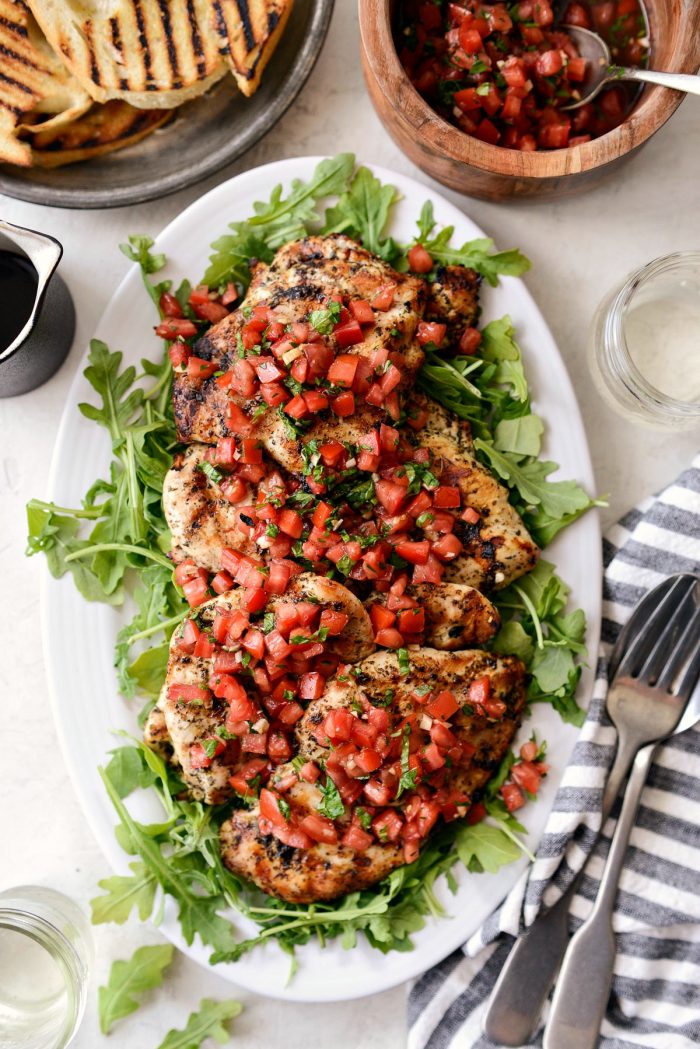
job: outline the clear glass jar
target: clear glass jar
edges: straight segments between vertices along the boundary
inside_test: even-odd
[[[630,275],[603,300],[595,315],[589,345],[589,365],[598,390],[609,405],[633,421],[664,429],[684,430],[700,425],[700,252],[688,251],[672,254],[653,261]]]
[[[93,944],[89,923],[77,905],[60,893],[39,886],[21,886],[0,893],[0,1049],[65,1049],[72,1041],[84,1013],[89,975],[93,959]]]

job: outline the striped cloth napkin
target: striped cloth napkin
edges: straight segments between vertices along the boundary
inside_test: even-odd
[[[700,571],[700,454],[672,486],[627,514],[605,537],[602,636],[595,686],[586,721],[563,778],[535,861],[503,903],[465,945],[417,980],[408,994],[409,1049],[495,1049],[480,1028],[491,990],[510,949],[514,935],[533,922],[542,904],[552,905],[585,862],[585,873],[571,908],[570,923],[572,933],[587,916],[595,896],[615,824],[612,816],[590,854],[600,823],[600,808],[605,781],[614,756],[615,732],[604,710],[607,681],[607,658],[621,626],[644,593],[672,573]],[[601,1028],[600,1049],[680,1049],[700,1044],[700,731],[697,727],[671,739],[658,752],[643,794],[621,880],[614,918],[618,950],[609,1010]],[[541,1029],[532,1045],[542,1045]]]

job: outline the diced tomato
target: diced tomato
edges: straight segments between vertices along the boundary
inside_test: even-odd
[[[409,541],[398,543],[395,547],[397,554],[405,560],[413,564],[426,564],[430,553],[431,543],[427,540],[413,542]]]
[[[335,359],[328,370],[327,377],[332,384],[349,388],[352,387],[359,359],[356,355],[340,354]]]
[[[285,377],[285,371],[277,365],[273,359],[269,358],[264,358],[259,361],[255,367],[256,374],[260,382],[264,384],[275,382]]]
[[[264,657],[265,651],[265,635],[259,630],[252,629],[247,631],[245,635],[242,639],[242,645],[255,659],[260,660]]]
[[[446,758],[435,743],[431,742],[423,751],[423,759],[427,767],[431,771],[435,771],[442,767],[446,764]]]
[[[302,419],[309,415],[309,410],[306,401],[302,395],[295,395],[284,407],[284,412],[295,419]]]
[[[447,562],[455,559],[463,553],[463,546],[460,540],[454,534],[446,534],[433,544],[432,548],[432,552],[443,561]]]
[[[267,749],[267,733],[259,733],[252,732],[245,733],[240,737],[241,745],[241,750],[246,753],[253,753],[262,755],[266,753]]]
[[[585,59],[580,56],[575,58],[569,58],[566,70],[567,78],[571,81],[577,83],[582,83],[586,80],[587,72],[587,64]]]
[[[352,392],[344,392],[332,400],[331,407],[335,414],[342,418],[347,417],[353,414],[355,410],[355,400]]]
[[[423,274],[431,272],[433,268],[433,259],[426,249],[419,243],[412,247],[409,251],[407,256],[410,269],[416,273]]]
[[[361,299],[356,299],[349,302],[349,309],[354,318],[360,325],[373,324],[375,320],[373,309],[368,301]]]
[[[399,612],[397,625],[399,630],[402,634],[413,634],[422,633],[425,629],[425,608],[410,608]]]
[[[433,495],[433,502],[436,507],[441,508],[456,508],[460,506],[460,491],[458,487],[441,485],[434,490]]]
[[[320,619],[320,628],[328,631],[328,635],[332,637],[340,635],[347,625],[349,621],[349,615],[345,613],[335,611],[331,609],[324,609],[321,614]]]
[[[367,850],[374,842],[373,837],[358,825],[353,823],[345,832],[341,840],[342,845],[354,851],[363,852]]]
[[[158,337],[168,341],[173,341],[179,338],[190,338],[197,334],[197,326],[193,321],[183,318],[169,317],[164,320],[155,328],[155,332]]]
[[[300,820],[299,827],[314,841],[329,844],[335,844],[338,839],[338,833],[332,821],[319,813],[311,813]]]
[[[285,508],[280,514],[279,521],[279,529],[293,538],[297,539],[301,536],[303,529],[303,520],[301,516],[297,511]]]
[[[536,767],[531,761],[523,761],[514,765],[511,770],[511,774],[512,778],[522,790],[532,794],[537,794],[540,784],[541,778],[541,774]]]
[[[325,687],[325,679],[320,673],[314,672],[309,672],[302,675],[299,684],[299,694],[302,699],[307,700],[312,700],[319,699],[323,694]]]
[[[471,703],[482,705],[489,700],[491,692],[491,684],[488,676],[483,676],[473,681],[470,685],[468,691],[468,697]]]
[[[404,645],[404,639],[401,633],[396,628],[385,628],[376,632],[374,640],[376,644],[382,647],[394,650],[400,648]]]
[[[207,580],[199,577],[186,581],[182,586],[184,595],[190,607],[196,607],[203,603],[210,595],[209,588]]]
[[[249,433],[252,427],[251,420],[246,414],[234,401],[230,401],[227,406],[226,421],[227,427],[235,433],[239,435],[245,435]]]
[[[446,324],[421,321],[418,325],[416,333],[416,340],[421,345],[426,345],[431,343],[436,346],[440,346],[444,339],[446,334],[447,328]]]
[[[453,98],[455,105],[466,112],[475,111],[481,109],[481,99],[475,87],[467,87],[454,93]]]
[[[291,576],[292,568],[291,562],[283,560],[280,562],[273,562],[268,565],[269,573],[264,583],[264,588],[268,593],[277,594],[283,594],[287,588]]]
[[[394,842],[399,838],[403,824],[403,820],[400,814],[394,809],[386,809],[372,820],[372,828],[375,834],[380,841]]]
[[[541,127],[538,136],[538,145],[544,148],[556,149],[567,147],[570,134],[570,123],[553,123]]]
[[[223,594],[233,586],[233,581],[230,575],[226,572],[223,571],[216,574],[211,581],[211,588],[218,594]]]
[[[396,615],[392,612],[388,610],[385,606],[378,603],[375,603],[370,606],[370,618],[375,631],[376,632],[386,629],[392,626],[396,620]]]
[[[279,797],[276,793],[264,787],[260,790],[260,814],[263,818],[268,820],[273,824],[279,826],[285,825],[287,821],[279,806]]]
[[[169,292],[163,292],[160,297],[159,304],[160,311],[165,316],[171,318],[183,318],[183,311],[177,297]]]
[[[175,702],[195,702],[209,704],[212,698],[212,693],[208,688],[198,685],[178,683],[174,683],[169,685],[167,694],[168,700]]]
[[[324,443],[320,446],[319,451],[324,465],[331,467],[336,466],[340,458],[345,454],[345,450],[342,444],[337,441],[333,440]]]
[[[304,713],[304,709],[298,702],[288,702],[280,709],[278,716],[280,722],[287,726],[291,726],[301,719]]]
[[[271,731],[268,735],[268,754],[271,760],[278,764],[280,764],[291,759],[293,752],[291,744],[285,735],[281,732],[275,731]]]
[[[187,362],[187,374],[189,378],[203,380],[209,378],[217,369],[217,365],[213,362],[204,360],[194,356],[190,356]]]
[[[494,124],[488,118],[484,118],[479,124],[474,132],[474,136],[487,143],[493,145],[498,144],[500,137],[500,133]]]
[[[265,606],[267,602],[267,594],[263,589],[255,588],[245,588],[245,594],[244,601],[246,609],[252,613],[260,612]]]
[[[390,309],[393,304],[397,285],[394,282],[381,287],[379,291],[371,301],[371,305],[374,310],[381,311],[386,311]],[[431,261],[431,269],[432,267],[432,259]]]
[[[417,584],[420,583],[427,583],[438,584],[441,582],[444,569],[440,562],[432,553],[428,558],[426,565],[417,565],[413,571],[412,581]]]
[[[350,320],[346,323],[338,326],[333,330],[333,335],[338,345],[344,348],[362,342],[364,337],[360,324],[355,320]]]
[[[229,312],[225,306],[220,303],[211,301],[194,305],[193,309],[198,318],[208,321],[213,324],[215,324],[227,317]]]
[[[428,713],[433,717],[448,720],[461,708],[453,693],[449,691],[441,691],[434,700],[427,704],[426,709]]]
[[[406,488],[394,482],[385,480],[380,480],[375,483],[375,493],[378,501],[391,516],[396,515],[406,501]]]
[[[312,414],[327,410],[329,406],[329,400],[326,394],[316,389],[311,391],[305,391],[303,395],[304,399],[309,410]]]
[[[514,783],[506,783],[500,788],[500,792],[503,798],[505,804],[509,812],[513,812],[523,807],[525,803],[525,799],[519,787]]]
[[[474,525],[478,523],[480,519],[479,513],[474,509],[468,506],[461,515],[461,519],[470,524]]]
[[[354,718],[350,711],[344,708],[337,708],[330,711],[326,716],[319,732],[333,743],[351,740]]]

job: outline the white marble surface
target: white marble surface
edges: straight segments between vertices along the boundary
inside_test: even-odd
[[[28,396],[0,402],[0,548],[2,555],[0,634],[4,641],[0,670],[4,739],[0,784],[4,849],[0,867],[0,888],[29,881],[54,886],[86,905],[108,868],[83,820],[57,744],[45,697],[44,673],[39,642],[38,563],[24,560],[24,504],[30,496],[43,496],[55,433],[69,383],[102,309],[128,265],[116,247],[129,231],[156,233],[184,207],[219,180],[261,163],[288,156],[355,150],[360,158],[412,173],[430,186],[430,180],[411,167],[382,129],[366,97],[359,69],[355,5],[349,0],[338,0],[329,38],[314,73],[294,107],[268,137],[237,164],[202,186],[136,208],[94,212],[52,210],[2,198],[0,213],[6,219],[55,234],[66,247],[61,269],[75,296],[79,317],[77,337],[68,361],[50,383]],[[497,205],[468,200],[443,190],[504,247],[519,245],[534,261],[527,282],[550,324],[576,384],[590,441],[600,493],[609,493],[610,507],[603,515],[605,522],[668,481],[689,461],[697,446],[697,436],[661,434],[633,427],[615,416],[597,399],[583,358],[589,321],[600,296],[631,269],[670,250],[700,248],[699,149],[700,105],[689,99],[633,163],[605,185],[573,200],[542,204]],[[216,976],[179,957],[172,978],[133,1016],[121,1022],[110,1041],[124,1049],[155,1048],[168,1028],[180,1025],[202,996],[237,995],[247,1006],[235,1025],[235,1044],[241,1049],[301,1049],[330,1040],[336,1049],[396,1049],[405,1044],[403,988],[357,1003],[315,1007],[271,1002],[231,988]],[[137,946],[157,940],[158,932],[132,921],[125,927],[104,926],[96,929],[97,962],[86,1019],[75,1043],[76,1049],[97,1049],[103,1042],[97,1026],[94,990],[115,958],[127,958]]]

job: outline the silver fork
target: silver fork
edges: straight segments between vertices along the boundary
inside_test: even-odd
[[[536,1029],[541,1012],[568,945],[568,910],[579,881],[580,874],[555,905],[539,916],[530,928],[514,944],[496,983],[484,1020],[484,1032],[493,1042],[509,1046],[520,1046],[530,1041]],[[618,675],[638,672],[653,649],[656,639],[664,635],[665,643],[672,644],[687,624],[695,607],[696,577],[688,574],[670,577],[649,592],[635,608],[619,635],[610,660],[609,679],[614,682]],[[658,738],[650,728],[640,708],[625,702],[618,706],[611,687],[608,697],[608,711],[619,732],[618,749],[608,779],[602,806],[602,828],[629,770],[634,756],[640,748]],[[648,711],[648,703],[644,702],[644,712]]]
[[[656,744],[644,746],[636,755],[594,905],[590,914],[570,942],[557,983],[544,1038],[544,1049],[595,1049],[609,997],[616,947],[612,917],[619,881],[630,836],[634,826],[641,796],[656,749]],[[637,712],[644,712],[650,703],[657,714],[662,739],[687,727],[683,715],[700,676],[700,603],[696,599],[694,613],[681,634],[673,639],[674,627],[669,623],[640,667],[634,657],[623,657],[613,691],[612,702],[619,706],[635,705]]]

